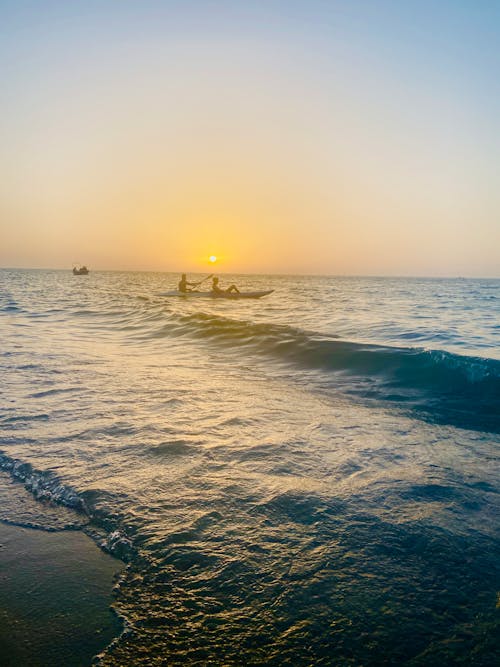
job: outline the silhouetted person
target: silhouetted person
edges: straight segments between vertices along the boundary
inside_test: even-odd
[[[239,289],[233,284],[226,289],[222,289],[219,285],[219,280],[217,276],[212,279],[212,292],[216,294],[228,294],[233,292],[235,293],[239,293]]]
[[[182,274],[181,279],[178,284],[178,291],[185,293],[193,291],[187,287],[194,287],[198,285],[200,283],[194,283],[188,282],[186,278],[186,274]]]

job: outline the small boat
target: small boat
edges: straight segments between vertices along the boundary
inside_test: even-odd
[[[85,266],[84,265],[79,268],[73,267],[73,275],[88,275],[89,271],[89,269]]]
[[[259,298],[266,296],[272,293],[275,290],[245,292],[215,293],[211,291],[205,292],[192,291],[190,292],[181,292],[177,290],[172,291],[157,293],[157,296],[168,297],[200,298],[209,298],[216,299],[220,298],[225,299]]]

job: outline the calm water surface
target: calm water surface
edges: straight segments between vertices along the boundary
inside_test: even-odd
[[[2,464],[36,493],[76,507],[92,518],[96,540],[130,563],[116,595],[116,609],[128,619],[129,631],[100,658],[103,665],[201,664],[224,665],[493,665],[496,661],[500,478],[497,455],[500,438],[500,281],[243,276],[222,276],[222,282],[236,281],[245,290],[273,288],[276,292],[262,300],[165,299],[157,294],[176,285],[177,275],[98,272],[75,278],[68,272],[2,270],[0,274],[0,425]]]

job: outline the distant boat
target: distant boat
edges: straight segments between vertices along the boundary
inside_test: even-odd
[[[86,266],[82,266],[79,268],[73,267],[73,275],[88,275],[89,271],[87,267]]]

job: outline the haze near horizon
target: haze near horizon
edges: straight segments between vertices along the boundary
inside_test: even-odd
[[[0,81],[3,97],[0,131],[3,150],[0,160],[0,267],[70,268],[77,261],[98,269],[280,273],[500,277],[500,187],[498,169],[500,141],[499,32],[500,6],[485,2],[282,2],[130,2],[0,2]]]

